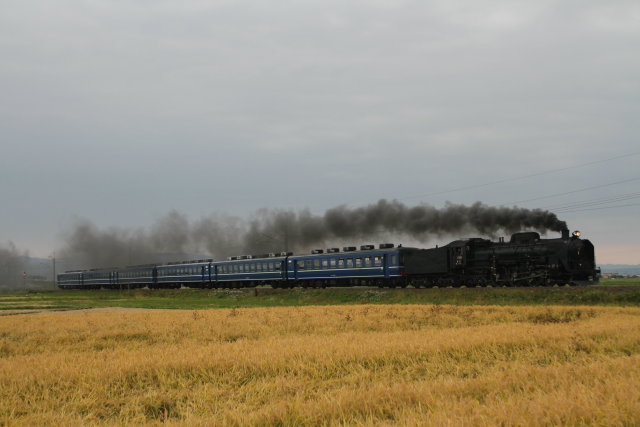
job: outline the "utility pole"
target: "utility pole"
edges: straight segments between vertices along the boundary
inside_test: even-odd
[[[53,275],[53,282],[54,290],[56,287],[56,267],[56,263],[55,252],[54,252],[52,257]]]

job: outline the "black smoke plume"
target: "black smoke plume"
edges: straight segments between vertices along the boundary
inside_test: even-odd
[[[99,229],[88,221],[80,221],[66,237],[67,245],[63,255],[69,260],[74,259],[77,268],[118,266],[174,260],[197,254],[219,258],[231,255],[287,251],[301,252],[313,247],[334,246],[344,243],[357,244],[365,240],[370,241],[384,237],[391,237],[396,241],[402,238],[424,243],[437,237],[471,235],[495,237],[499,232],[510,233],[525,230],[535,230],[544,234],[548,231],[560,231],[566,228],[566,223],[549,211],[514,207],[493,207],[477,202],[470,206],[448,203],[441,209],[426,204],[410,207],[398,201],[381,200],[374,204],[353,209],[343,205],[328,210],[322,215],[314,215],[308,210],[297,211],[260,209],[246,221],[236,217],[210,216],[191,222],[182,214],[172,211],[148,229]]]

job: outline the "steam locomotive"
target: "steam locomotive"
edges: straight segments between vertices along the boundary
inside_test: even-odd
[[[203,260],[164,264],[65,272],[57,277],[58,286],[63,289],[134,288],[178,288],[182,286],[198,288],[236,288],[269,285],[275,288],[345,286],[416,287],[447,286],[544,286],[556,284],[589,284],[598,282],[599,272],[595,264],[594,247],[589,240],[581,239],[578,231],[569,236],[569,230],[563,230],[560,238],[542,239],[538,232],[522,232],[513,234],[507,243],[502,237],[496,242],[481,237],[454,241],[442,247],[423,249],[381,244],[377,249],[372,245],[314,250],[310,255],[295,255],[289,252],[231,257],[223,261]]]

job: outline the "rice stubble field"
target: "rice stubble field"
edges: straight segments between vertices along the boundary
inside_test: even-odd
[[[0,423],[10,425],[147,424],[202,425],[427,425],[558,425],[640,425],[640,309],[635,307],[533,306],[370,305],[242,308],[207,310],[123,310],[79,311],[8,315],[0,317]]]

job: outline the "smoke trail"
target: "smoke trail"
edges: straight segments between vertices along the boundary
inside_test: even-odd
[[[11,242],[9,242],[7,247],[0,247],[0,289],[14,289],[21,288],[23,284],[23,279],[21,275],[25,268],[24,260],[28,255],[28,253],[20,254],[15,245]]]
[[[448,203],[441,209],[425,204],[411,207],[395,200],[389,201],[383,199],[368,206],[353,208],[342,205],[328,210],[322,215],[315,215],[307,210],[298,211],[261,209],[245,220],[236,217],[208,216],[192,223],[182,214],[172,211],[148,229],[116,229],[100,230],[87,221],[80,221],[68,235],[64,257],[76,260],[76,265],[97,267],[118,266],[180,259],[197,254],[206,254],[219,258],[229,255],[275,252],[286,250],[299,252],[310,248],[347,242],[354,244],[363,239],[372,240],[384,235],[426,242],[436,237],[464,234],[494,236],[500,232],[510,233],[525,230],[535,230],[542,233],[566,229],[566,223],[549,211],[511,207],[493,207],[477,202],[470,206]]]

